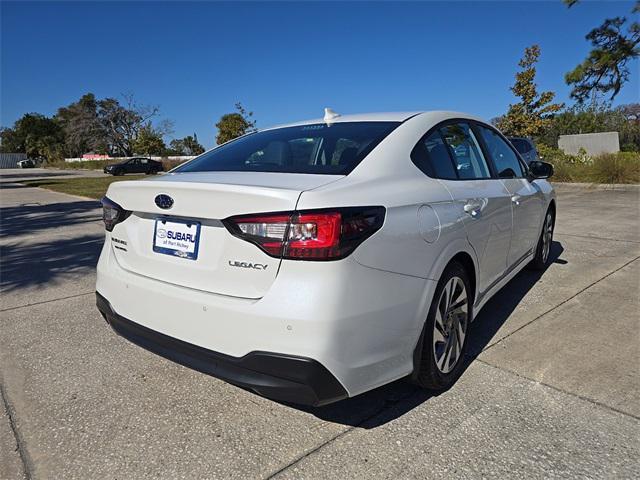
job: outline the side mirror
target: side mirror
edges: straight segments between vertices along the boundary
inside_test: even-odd
[[[533,161],[529,163],[529,171],[531,180],[540,179],[546,179],[552,176],[554,172],[553,166],[549,163],[541,161]]]

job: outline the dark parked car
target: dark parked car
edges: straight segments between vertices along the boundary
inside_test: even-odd
[[[534,143],[531,139],[523,137],[509,137],[508,139],[520,154],[523,159],[528,164],[533,161],[540,160],[539,155],[536,148]]]
[[[141,157],[135,157],[137,158],[132,158],[119,163],[106,166],[103,168],[104,173],[111,174],[115,176],[123,175],[127,173],[135,173],[156,174],[161,171],[163,171],[163,166],[161,162]]]
[[[17,166],[20,168],[35,168],[36,166],[36,162],[32,159],[26,159],[17,162]]]

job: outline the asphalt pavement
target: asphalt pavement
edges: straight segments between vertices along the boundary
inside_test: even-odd
[[[551,265],[543,274],[524,270],[485,307],[471,329],[471,350],[466,371],[450,390],[434,397],[402,381],[323,408],[303,408],[277,403],[167,361],[120,338],[111,331],[95,308],[95,265],[104,238],[98,202],[19,185],[20,172],[0,173],[0,391],[4,408],[0,424],[0,478],[128,478],[281,478],[304,479],[341,478],[640,478],[640,188],[636,187],[600,188],[558,185],[558,217]]]

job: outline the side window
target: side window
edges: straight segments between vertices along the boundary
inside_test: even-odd
[[[458,179],[457,175],[443,139],[438,130],[436,130],[427,137],[422,139],[414,148],[411,154],[412,160],[417,167],[430,177],[444,179]]]
[[[510,146],[500,137],[498,133],[491,129],[485,127],[479,126],[480,131],[487,148],[488,152],[491,157],[500,178],[516,178],[523,177],[524,173],[521,165],[516,155]]]
[[[477,141],[469,125],[465,123],[456,123],[444,126],[440,130],[443,137],[452,155],[459,180],[491,178],[488,166]]]

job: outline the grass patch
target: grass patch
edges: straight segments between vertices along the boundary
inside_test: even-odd
[[[102,198],[105,194],[110,184],[117,181],[138,180],[147,177],[144,175],[132,175],[117,177],[111,176],[107,177],[83,178],[49,179],[20,181],[20,183],[30,187],[38,187],[58,192],[98,199]]]

